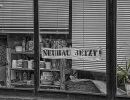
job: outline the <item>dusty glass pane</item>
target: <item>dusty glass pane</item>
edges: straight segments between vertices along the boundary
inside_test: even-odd
[[[104,0],[72,0],[72,34],[69,34],[69,0],[52,0],[48,1],[44,0],[39,0],[39,13],[40,17],[39,21],[40,25],[40,41],[41,52],[40,63],[39,67],[40,71],[39,79],[40,85],[40,89],[63,90],[70,91],[95,93],[106,94],[106,38],[106,1]]]
[[[33,0],[26,0],[28,1],[20,0],[1,0],[0,3],[0,67],[0,87],[17,88],[33,88],[34,86],[34,64],[33,66],[34,58],[34,48],[33,29]]]
[[[129,74],[130,70],[129,68],[130,66],[130,33],[128,32],[130,32],[129,28],[130,20],[129,16],[130,14],[129,10],[130,10],[129,4],[130,6],[130,1],[124,0],[117,0],[117,84],[118,90],[120,90],[122,94],[117,93],[117,95],[121,95],[130,96],[130,86],[129,88],[130,72]]]

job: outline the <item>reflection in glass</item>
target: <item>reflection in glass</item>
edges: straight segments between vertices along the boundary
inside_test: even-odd
[[[40,82],[40,89],[63,90],[69,91],[97,93],[101,93],[106,94],[106,62],[105,58],[106,52],[106,1],[104,0],[95,0],[97,1],[89,0],[73,0],[72,3],[72,33],[70,36],[69,31],[69,0],[52,0],[48,1],[44,0],[39,0],[39,9],[40,21],[39,19],[40,27],[40,49],[41,47],[40,64],[39,66],[40,70],[40,76],[39,74]],[[71,52],[70,56],[67,52],[67,50],[69,51],[69,48]],[[66,52],[62,52],[62,51],[66,50]],[[102,59],[99,58],[102,55]],[[63,56],[58,56],[61,55]]]

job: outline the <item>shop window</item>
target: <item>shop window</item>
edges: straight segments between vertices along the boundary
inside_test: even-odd
[[[0,85],[1,87],[10,88],[34,88],[34,48],[33,29],[33,0],[24,1],[22,0],[17,0],[19,1],[14,0],[10,1],[10,0],[3,0],[1,1],[0,10],[0,24],[1,22],[0,31],[0,74]],[[4,34],[4,39],[3,37]]]
[[[69,0],[52,0],[48,2],[49,1],[43,0],[39,0],[39,12],[40,18],[39,22],[40,26],[40,41],[39,39],[40,45],[41,54],[40,59],[40,63],[39,70],[40,74],[39,78],[40,88],[41,89],[65,90],[65,82],[70,79],[69,75],[71,72],[72,63],[71,59],[67,59],[63,58],[62,54],[67,56],[66,52],[60,52],[66,49],[71,48],[72,44],[71,43],[71,39],[67,38],[69,37],[69,28],[68,30],[69,22]]]
[[[10,59],[11,65],[9,69],[10,69],[10,77],[9,75],[10,79],[10,87],[25,88],[30,88],[34,87],[34,46],[33,35],[25,35],[27,34],[23,35],[24,34],[20,35],[12,34],[8,36],[9,40],[8,42],[9,42],[8,46],[10,47]]]
[[[125,17],[128,16],[129,16],[130,12],[130,8],[126,5],[130,5],[130,2],[126,0],[117,0],[117,87],[122,90],[120,91],[123,92],[123,95],[128,96],[130,96],[130,89],[129,91],[130,87],[129,88],[130,81],[129,83],[130,77],[130,51],[129,53],[130,49],[130,36],[129,31],[130,33],[129,26],[130,24],[129,17]],[[117,95],[119,95],[118,92]]]
[[[37,70],[34,70],[34,54],[33,19],[33,0],[24,1],[18,2],[20,1],[13,0],[10,4],[9,0],[5,0],[7,1],[3,1],[2,9],[7,9],[2,11],[7,13],[2,13],[3,20],[1,21],[3,26],[1,27],[2,31],[0,31],[4,35],[6,32],[7,39],[6,50],[7,50],[6,54],[6,58],[7,62],[0,62],[1,65],[7,64],[7,68],[5,73],[6,74],[6,80],[0,81],[1,86],[4,86],[12,88],[34,88],[34,85],[39,85],[39,89],[44,90],[44,89],[55,90],[60,90],[81,92],[100,93],[106,94],[106,33],[106,0],[72,0],[72,34],[70,34],[69,25],[69,0],[39,0],[39,24],[40,28],[39,29],[40,33],[39,38],[39,44],[40,50],[39,57],[40,55],[38,70],[39,68],[39,73],[38,78],[39,84],[34,84],[34,72]],[[72,54],[69,54],[69,50],[72,53]],[[75,52],[75,57],[73,54]],[[119,89],[124,89],[119,87]],[[4,48],[0,51],[1,51],[6,48]],[[7,17],[10,16],[10,18]]]
[[[41,0],[43,1],[39,1],[39,9],[40,21],[39,19],[40,27],[40,41],[39,39],[41,53],[40,54],[40,61],[39,72],[40,72],[39,76],[40,90],[48,89],[50,90],[71,91],[91,93],[95,93],[106,94],[106,62],[105,58],[106,54],[106,1],[104,0],[98,0],[94,1],[90,0],[72,0],[72,32],[70,35],[69,28],[69,0],[53,0],[49,2],[45,0]],[[56,2],[57,6],[55,4]],[[74,55],[75,52],[75,57]]]

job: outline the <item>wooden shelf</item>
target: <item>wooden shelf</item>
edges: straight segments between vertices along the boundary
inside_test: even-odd
[[[34,71],[34,69],[22,68],[11,68],[11,70],[16,70],[29,71]]]
[[[11,83],[11,85],[20,86],[34,86],[34,84],[30,84],[19,82],[14,82],[16,83]]]
[[[55,71],[60,72],[60,70],[56,69],[40,69],[40,71]]]
[[[15,88],[20,88],[21,89],[26,88],[27,89],[34,88],[34,84],[30,84],[29,86],[29,84],[21,83],[11,83],[11,85]]]
[[[22,68],[11,68],[11,70],[25,70],[30,71],[34,71],[34,69]],[[40,69],[40,71],[55,71],[60,72],[60,70],[56,69],[58,70],[54,69]]]
[[[34,60],[35,55],[34,53],[34,49],[26,49],[29,48],[31,46],[32,48],[32,44],[28,45],[28,42],[33,40],[33,36],[27,35],[20,35],[20,37],[17,33],[17,35],[13,34],[15,35],[9,35],[8,38],[9,51],[8,56],[10,63],[10,67],[8,71],[10,71],[8,75],[7,74],[8,78],[9,76],[8,81],[12,82],[10,83],[13,89],[14,88],[18,88],[24,89],[28,88],[29,89],[34,88],[34,84],[34,82],[28,82],[28,80],[23,82],[21,79],[21,81],[17,81],[20,75],[20,78],[24,77],[24,73],[22,72],[27,72],[27,79],[32,79],[33,76],[36,76],[33,74],[37,74],[34,72],[37,70],[33,69],[29,69],[29,68],[33,68],[35,67],[31,65],[35,63]],[[51,89],[53,90],[58,89],[62,89],[61,86],[63,84],[63,88],[65,87],[63,83],[65,81],[64,66],[65,65],[60,64],[60,63],[58,60],[56,63],[59,63],[57,66],[61,65],[63,68],[56,67],[55,69],[47,69],[41,68],[45,66],[44,65],[40,65],[40,61],[39,61],[39,65],[36,66],[39,68],[38,75],[36,75],[38,78],[39,79],[37,79],[39,83],[35,85],[37,85],[39,84],[39,87],[42,89]],[[71,39],[67,39],[67,41],[64,37],[63,34],[54,34],[56,35],[52,34],[57,32],[51,32],[50,33],[50,29],[46,29],[46,28],[42,30],[48,31],[50,34],[48,35],[43,35],[41,36],[41,40],[42,40],[46,39],[50,41],[51,39],[56,41],[63,40],[68,45],[64,45],[64,42],[63,45],[67,47],[64,48],[68,48],[71,43],[72,40]],[[42,53],[41,49],[44,47],[47,47],[47,45],[43,45],[43,40],[41,43],[39,40],[39,46],[42,46],[40,47],[39,48],[39,55],[38,55],[40,59],[39,60],[43,61],[47,62],[48,61],[52,63],[55,63],[55,62],[52,62],[52,59],[56,59],[57,60],[62,59],[66,59],[66,57],[62,57],[56,56],[55,55],[50,57],[51,56],[46,56],[42,58]],[[46,83],[41,81],[40,78],[41,78],[41,74],[45,72],[46,73],[51,73],[53,75],[57,75],[56,78],[61,81],[57,82],[56,82],[52,80],[53,82],[47,84],[47,81]],[[25,44],[27,48],[25,48],[25,51],[21,49],[21,51],[16,51],[15,48],[17,46],[17,42],[18,44],[22,44],[21,47],[23,44],[24,42],[22,41],[25,41]],[[20,65],[18,67],[19,62],[17,62],[17,60],[21,60]],[[60,28],[59,30],[66,30],[68,29],[64,29]],[[66,35],[67,32],[60,32],[63,33]],[[11,75],[14,75],[13,79],[12,77],[11,79]],[[53,48],[47,48],[50,50]],[[58,29],[51,29],[54,30],[58,31],[56,30]],[[26,51],[28,50],[33,50],[31,51]],[[21,62],[22,62],[24,63],[21,64]],[[53,38],[50,37],[54,36],[53,37]],[[63,48],[62,48],[60,49],[65,49]],[[16,62],[15,61],[12,60],[16,60]],[[16,77],[17,75],[18,77],[18,78]],[[32,64],[31,62],[32,59]],[[58,43],[57,45],[59,45]],[[51,47],[53,47],[52,45]],[[16,65],[14,64],[16,63]],[[16,66],[16,68],[14,67]],[[47,68],[46,66],[45,68]],[[50,36],[51,35],[53,36]],[[42,83],[44,84],[41,84]]]
[[[12,51],[11,55],[12,54],[34,54],[34,52],[28,51],[24,52],[20,52]]]
[[[56,88],[60,88],[60,85],[40,85],[40,87],[51,87],[54,88],[52,87]]]

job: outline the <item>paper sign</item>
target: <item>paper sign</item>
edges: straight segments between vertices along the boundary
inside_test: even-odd
[[[46,48],[42,48],[41,52],[42,56],[42,58],[46,58],[57,59],[75,59],[90,60],[100,60],[102,56],[102,49],[98,48],[85,49],[85,48],[78,49],[74,48],[66,48],[56,49]]]

